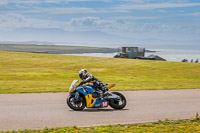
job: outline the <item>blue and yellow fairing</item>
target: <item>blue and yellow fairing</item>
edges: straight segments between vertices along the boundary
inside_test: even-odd
[[[85,97],[86,105],[87,108],[93,108],[102,107],[102,103],[105,103],[109,101],[103,99],[101,100],[98,98],[93,98],[92,95],[95,91],[97,89],[93,87],[92,84],[93,83],[87,83],[82,86],[78,87],[76,87],[78,86],[74,84],[74,85],[71,89],[69,93],[76,96],[74,97],[78,97],[77,96],[76,92],[80,93]],[[115,86],[115,84],[108,84],[104,87],[107,87],[109,89]]]

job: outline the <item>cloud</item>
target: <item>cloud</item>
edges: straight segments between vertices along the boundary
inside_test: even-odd
[[[125,2],[134,3],[142,3],[150,1],[148,0],[124,0]]]
[[[101,19],[97,17],[90,16],[88,17],[77,18],[73,18],[68,22],[68,26],[67,28],[71,27],[71,30],[76,31],[90,31],[94,30],[95,31],[99,31],[106,32],[106,30],[118,29],[117,28],[121,23],[116,21],[112,19]],[[68,30],[70,29],[65,29]]]
[[[154,4],[130,4],[120,5],[113,8],[113,9],[118,10],[149,10],[156,9],[171,8],[186,7],[200,6],[200,3],[158,3]]]
[[[28,17],[27,17],[23,15],[11,13],[7,14],[0,14],[0,29],[3,30],[11,30],[19,28],[27,28],[25,27],[34,28],[60,28],[65,24],[63,23],[58,21],[48,20],[44,20]]]
[[[174,2],[161,3],[164,1],[162,0],[158,2],[154,0],[122,0],[124,1],[120,0],[116,1],[121,3],[119,4],[115,4],[114,0],[103,0],[100,2],[113,2],[113,4],[110,4],[106,7],[97,7],[99,6],[93,7],[82,6],[78,7],[74,6],[75,7],[60,7],[56,4],[60,4],[64,2],[66,3],[73,2],[94,2],[98,0],[18,0],[20,1],[12,0],[2,0],[1,2],[0,0],[0,5],[4,5],[12,3],[15,4],[22,4],[17,6],[20,7],[18,8],[23,7],[25,8],[23,10],[16,8],[15,9],[11,11],[7,10],[2,11],[2,12],[23,13],[38,13],[57,14],[86,14],[91,13],[95,14],[100,13],[128,13],[132,11],[133,10],[145,10],[160,9],[159,12],[166,12],[166,11],[161,9],[170,8],[187,7],[200,6],[200,3],[186,3],[186,1],[182,1],[184,2],[182,3],[181,4],[179,0],[175,0]],[[52,7],[51,7],[46,8],[43,4],[43,6],[38,6],[40,5],[32,6],[35,4],[42,4],[40,3],[44,3],[46,4],[51,3],[55,4]],[[29,4],[32,5],[28,8],[23,4]]]
[[[105,32],[111,30],[118,29],[118,27],[121,27],[122,23],[117,21],[113,19],[101,19],[98,17],[93,17],[93,16],[77,18],[72,18],[68,21],[61,21],[51,20],[45,19],[47,20],[42,19],[38,19],[30,17],[23,15],[12,13],[8,13],[10,14],[0,14],[0,29],[1,31],[12,30],[23,28],[55,28],[67,31],[93,31],[91,30],[99,31],[103,31]]]
[[[181,40],[189,38],[199,38],[200,32],[200,26],[197,19],[200,14],[199,12],[194,12],[200,5],[198,2],[192,3],[188,0],[159,0],[161,1],[153,0],[104,0],[100,1],[96,0],[0,0],[1,13],[0,14],[0,30],[2,35],[4,31],[12,30],[13,32],[18,31],[24,31],[27,29],[36,30],[41,33],[50,34],[48,31],[61,31],[61,33],[80,33],[80,35],[87,33],[103,33],[127,38],[142,39],[152,38],[163,39],[179,39]],[[174,15],[172,8],[178,8],[181,7]],[[189,16],[194,16],[192,22],[188,21]],[[185,8],[188,7],[194,7],[199,6],[194,10],[191,8]],[[155,10],[149,13],[149,10],[153,10],[154,8]],[[180,12],[181,10],[185,12]],[[100,5],[96,5],[100,3]]]
[[[1,0],[0,3],[0,5],[15,4],[37,4],[46,3],[50,3],[54,4],[52,3],[56,4],[61,3],[78,2],[90,2],[99,1],[97,0]],[[113,0],[102,0],[102,2],[110,2]]]
[[[193,24],[173,23],[173,24],[157,22],[139,22],[134,20],[152,19],[156,19],[158,17],[142,16],[137,17],[131,16],[112,17],[102,18],[93,16],[79,17],[78,18],[74,17],[67,21],[55,20],[50,19],[46,18],[47,19],[42,19],[34,18],[29,16],[13,13],[9,13],[5,14],[0,14],[0,28],[1,32],[4,31],[19,29],[27,28],[46,29],[56,29],[63,30],[69,32],[77,32],[92,31],[96,31],[118,36],[125,37],[142,39],[147,38],[158,38],[162,39],[171,38],[183,38],[191,37],[198,38],[200,31],[200,24]],[[196,13],[195,16],[200,14]]]
[[[38,19],[30,17],[23,15],[12,13],[8,13],[10,14],[0,14],[0,29],[3,30],[21,28],[29,27],[30,28],[54,28],[63,29],[67,31],[91,31],[93,30],[107,32],[138,32],[154,32],[152,31],[161,32],[165,32],[184,31],[191,30],[195,31],[195,29],[200,29],[200,25],[196,25],[194,26],[190,25],[178,24],[168,24],[156,22],[152,23],[147,22],[143,22],[127,21],[128,20],[152,19],[158,18],[156,17],[131,17],[133,16],[116,17],[104,18],[104,19],[97,17],[92,16],[76,18],[72,18],[68,21],[63,21],[47,19]]]
[[[52,8],[37,8],[28,10],[20,11],[13,11],[11,12],[20,13],[40,13],[55,14],[77,14],[75,13],[79,14],[78,13],[84,14],[93,13],[103,13],[108,12],[108,11],[101,9],[97,10],[99,9],[88,8],[82,7],[74,7],[62,8],[54,7]]]
[[[200,16],[200,12],[196,12],[194,13],[182,14],[180,15],[187,16]]]
[[[175,39],[185,37],[191,37],[190,33],[193,33],[194,37],[198,38],[199,31],[200,27],[199,25],[194,25],[174,24],[169,24],[157,22],[151,22],[153,23],[145,22],[136,22],[128,21],[130,22],[124,21],[122,20],[124,19],[117,18],[113,18],[101,19],[97,17],[84,17],[80,18],[75,18],[71,19],[68,23],[68,27],[72,28],[69,30],[74,31],[100,31],[106,33],[123,37],[126,37],[130,38],[135,37],[140,39],[145,38],[158,38],[162,39],[171,38]],[[64,30],[68,30],[70,29],[66,29]],[[120,20],[121,20],[123,21],[119,21]]]
[[[38,19],[30,17],[26,17],[28,16],[13,13],[9,13],[7,14],[0,14],[0,30],[12,30],[22,28],[55,28],[64,30],[69,31],[82,31],[101,30],[107,28],[109,29],[112,28],[112,25],[117,25],[117,23],[120,23],[113,20],[105,19],[101,19],[97,17],[91,17],[93,16],[77,18],[72,18],[68,21],[61,21],[51,20],[45,19],[47,20],[42,19]]]
[[[162,17],[148,16],[121,16],[117,17],[113,17],[113,19],[117,20],[128,21],[131,20],[129,21],[136,20],[148,20],[161,18]]]
[[[158,12],[162,13],[166,13],[168,11],[164,10],[158,10]]]

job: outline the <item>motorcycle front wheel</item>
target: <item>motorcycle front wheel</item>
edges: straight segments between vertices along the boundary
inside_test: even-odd
[[[70,95],[67,99],[67,105],[72,109],[76,111],[80,111],[84,109],[86,105],[84,99],[81,97],[80,96],[78,100],[76,100],[74,95]]]
[[[117,100],[115,99],[113,99],[109,100],[109,104],[112,108],[117,109],[122,109],[126,106],[127,102],[125,97],[123,97],[125,96],[118,92],[111,92],[114,94],[119,96],[121,98]]]

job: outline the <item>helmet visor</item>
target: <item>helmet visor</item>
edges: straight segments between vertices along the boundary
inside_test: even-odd
[[[84,77],[83,73],[81,73],[79,74],[80,78],[81,79],[82,79],[83,81]]]

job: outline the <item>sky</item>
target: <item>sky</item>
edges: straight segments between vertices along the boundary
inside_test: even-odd
[[[182,45],[200,45],[200,0],[99,0],[101,1],[95,0],[0,0],[0,41],[37,41],[60,42],[67,42],[73,44],[80,43],[97,45],[104,44],[112,45],[117,44],[148,44],[171,45],[177,44]]]

